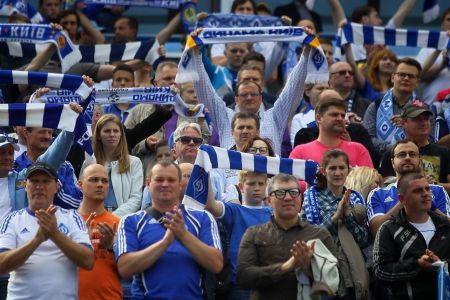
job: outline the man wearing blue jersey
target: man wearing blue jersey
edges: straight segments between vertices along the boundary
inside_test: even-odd
[[[397,182],[396,182],[385,187],[372,190],[369,195],[367,201],[367,211],[370,231],[374,237],[380,226],[392,216],[396,216],[403,207],[403,204],[398,201],[397,188]],[[415,143],[409,140],[401,140],[394,145],[391,151],[391,163],[396,174],[397,180],[404,174],[410,172],[421,172],[419,148]],[[430,189],[432,193],[432,205],[431,210],[438,211],[448,216],[450,208],[450,199],[444,188],[440,185],[430,184]]]
[[[236,281],[237,263],[239,248],[242,237],[247,229],[251,226],[265,223],[269,221],[272,214],[272,209],[268,207],[263,207],[263,202],[266,197],[267,174],[256,173],[245,171],[241,171],[239,175],[239,187],[243,195],[242,205],[231,202],[223,202],[215,200],[209,197],[205,209],[209,211],[222,222],[226,229],[230,243],[229,248],[229,255],[232,273],[230,274],[231,289],[227,299],[249,299],[250,295],[250,290],[246,290],[240,289]]]
[[[201,280],[201,269],[216,273],[221,271],[223,264],[223,258],[220,249],[220,241],[216,222],[208,212],[193,210],[179,205],[179,197],[181,190],[181,171],[175,163],[167,161],[160,161],[151,169],[148,186],[153,199],[151,208],[124,217],[119,224],[116,252],[119,274],[127,279],[133,276],[132,291],[133,299],[202,299]]]
[[[44,163],[38,162],[33,164],[27,169],[25,186],[29,203],[28,207],[9,213],[0,224],[0,274],[11,272],[8,288],[8,299],[78,299],[78,267],[90,270],[94,265],[94,254],[85,225],[77,211],[64,209],[52,204],[59,186],[56,171]]]

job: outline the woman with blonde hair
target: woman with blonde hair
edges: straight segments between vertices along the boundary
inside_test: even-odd
[[[352,169],[347,177],[345,182],[345,186],[349,189],[359,192],[363,197],[363,198],[367,200],[367,197],[370,191],[378,187],[381,187],[383,180],[382,176],[378,172],[377,170],[369,167],[362,166],[356,167]]]
[[[93,132],[92,141],[96,162],[104,166],[108,170],[109,182],[109,192],[105,201],[105,207],[116,215],[121,216],[138,211],[141,205],[143,181],[143,168],[140,159],[134,156],[129,155],[128,147],[123,125],[117,116],[110,114],[105,114],[98,120]],[[89,164],[87,160],[84,161],[82,170]]]

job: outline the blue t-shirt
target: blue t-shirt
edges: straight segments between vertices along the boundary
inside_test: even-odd
[[[251,207],[253,208],[230,202],[225,203],[221,202],[224,206],[224,212],[220,219],[224,225],[228,233],[230,242],[229,249],[229,254],[231,266],[232,267],[231,282],[236,282],[237,261],[241,239],[248,228],[254,225],[267,223],[270,219],[272,214],[272,209],[268,207]]]
[[[368,197],[367,202],[367,212],[369,223],[371,219],[378,215],[386,214],[390,209],[396,205],[398,201],[398,197],[396,183],[393,183],[383,188],[377,188],[371,191]],[[449,215],[450,207],[450,201],[449,197],[447,193],[442,186],[430,184],[430,188],[432,192],[432,210],[439,209],[443,214]]]
[[[169,246],[165,253],[149,268],[142,274],[133,276],[132,289],[133,299],[202,299],[201,280],[201,270],[189,251],[175,238],[173,243]],[[117,235],[116,252],[116,260],[126,253],[139,251],[161,240],[165,233],[166,229],[144,210],[125,216],[120,221]],[[188,209],[182,209],[186,229],[200,239],[203,243],[214,248],[221,249],[217,225],[213,217],[207,212]]]

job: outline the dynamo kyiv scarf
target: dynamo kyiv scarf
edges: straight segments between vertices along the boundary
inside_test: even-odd
[[[203,104],[193,105],[186,104],[181,98],[179,94],[173,93],[169,87],[137,87],[135,88],[115,88],[94,90],[92,97],[92,101],[89,105],[98,104],[103,105],[119,103],[130,103],[139,104],[141,103],[163,105],[174,105],[175,110],[179,116],[193,118],[206,117]],[[36,97],[35,93],[30,97],[30,102],[53,103],[67,103],[74,102],[82,104],[84,99],[83,99],[78,95],[71,91],[65,90],[52,90],[38,98]]]
[[[376,44],[392,46],[402,46],[424,48],[432,48],[440,50],[450,49],[450,39],[444,31],[434,31],[410,29],[388,28],[377,26],[370,26],[354,23],[346,23],[338,33],[337,42],[338,46],[350,43],[361,45],[368,44]]]
[[[290,159],[286,158],[259,156],[251,154],[234,151],[203,144],[200,147],[195,162],[186,190],[183,202],[186,206],[202,210],[206,204],[209,189],[208,185],[209,173],[212,169],[221,169],[244,170],[255,172],[270,174],[274,174],[284,173],[292,175],[301,180],[306,180],[309,184],[313,184],[317,173],[319,169],[319,165],[315,162],[311,160]]]
[[[0,41],[7,42],[15,42],[36,44],[37,43],[52,43],[56,46],[58,55],[61,61],[62,72],[66,71],[72,66],[80,61],[81,55],[78,49],[76,49],[64,31],[59,31],[52,28],[48,25],[24,24],[0,24]]]
[[[36,24],[43,22],[43,18],[41,14],[30,4],[24,0],[2,0],[0,3],[0,15],[5,16],[9,16],[15,13],[17,13],[26,17],[30,20],[31,23]]]
[[[280,18],[272,16],[246,15],[242,15],[227,13],[215,13],[207,15],[207,17],[197,21],[196,28],[214,28],[247,27],[263,27],[280,26],[284,26]]]
[[[65,130],[70,132],[74,132],[79,114],[73,111],[68,105],[35,103],[13,103],[11,104],[0,104],[0,126],[20,126],[44,128],[49,128]]]
[[[208,44],[246,42],[273,42],[296,41],[305,45],[309,45],[313,48],[308,59],[308,72],[307,83],[328,82],[329,78],[326,59],[317,37],[314,35],[307,35],[301,27],[295,27],[282,26],[278,27],[265,27],[225,28],[204,28],[198,36],[194,37],[192,35],[188,36],[185,48],[179,63],[177,76],[175,82],[182,83],[199,80],[198,74],[195,72],[195,68],[193,64],[191,49]]]
[[[0,82],[3,84],[13,84],[36,85],[59,89],[64,89],[72,91],[78,95],[84,100],[90,95],[93,89],[85,84],[81,76],[65,74],[61,74],[38,72],[33,72],[9,70],[0,70]]]
[[[74,48],[81,53],[80,62],[105,63],[109,63],[117,61],[123,61],[137,59],[143,60],[155,66],[160,58],[158,51],[159,44],[155,38],[150,40],[118,44],[83,45],[73,45]],[[4,55],[19,57],[34,57],[38,54],[46,49],[46,45],[12,42],[5,43],[0,43],[0,53]]]

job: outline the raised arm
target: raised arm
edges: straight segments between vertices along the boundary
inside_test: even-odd
[[[355,81],[357,88],[357,89],[362,90],[364,87],[366,79],[362,71],[357,65],[355,60],[354,57],[351,45],[350,43],[343,45],[347,62],[348,62],[351,67],[354,74]],[[342,23],[343,26],[346,23]]]
[[[93,39],[94,44],[104,44],[105,42],[105,38],[103,34],[93,26],[91,22],[86,16],[80,9],[77,9],[76,12],[79,18],[81,26],[82,26],[86,33],[88,33]]]
[[[160,43],[159,44],[163,45],[169,41],[171,37],[177,30],[180,25],[181,22],[180,13],[177,13],[161,31],[160,30],[156,36],[156,40]]]
[[[410,13],[414,7],[416,3],[416,0],[404,0],[394,15],[391,19],[391,20],[396,28],[401,27],[403,23],[406,18]]]
[[[346,19],[345,13],[341,4],[339,0],[328,0],[332,14],[332,18],[334,26],[337,28],[339,28],[339,24]]]

